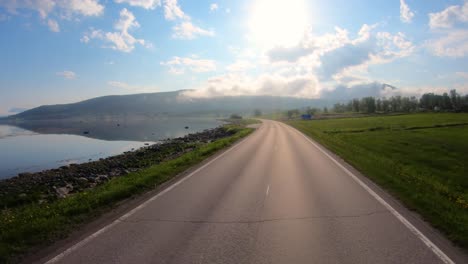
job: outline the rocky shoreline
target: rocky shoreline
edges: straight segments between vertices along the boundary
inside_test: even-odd
[[[203,144],[222,138],[230,136],[236,132],[223,127],[217,127],[217,128],[205,130],[201,132],[187,135],[179,138],[170,139],[132,151],[127,151],[122,154],[86,163],[78,164],[72,164],[55,169],[47,170],[35,173],[21,173],[17,176],[0,181],[0,208],[10,208],[29,203],[43,203],[66,197],[71,194],[84,191],[99,185],[113,178],[125,175],[159,163],[163,161],[175,158],[196,148]]]

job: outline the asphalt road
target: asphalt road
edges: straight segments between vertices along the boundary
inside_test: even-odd
[[[423,236],[396,217],[394,213],[340,166],[301,134],[284,124],[271,121],[266,121],[254,134],[132,211],[93,235],[75,245],[49,262],[70,263],[324,263],[441,263],[450,261],[427,237]]]

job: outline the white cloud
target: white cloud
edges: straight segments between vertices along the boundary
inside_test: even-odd
[[[141,7],[145,9],[154,9],[159,6],[161,5],[161,0],[113,0],[117,3],[126,3],[130,5],[131,6]]]
[[[317,70],[322,80],[325,81],[332,79],[338,83],[348,86],[355,86],[372,82],[368,72],[369,67],[373,65],[384,64],[389,63],[399,58],[407,57],[413,53],[415,48],[411,42],[407,40],[404,34],[400,32],[393,34],[386,32],[378,32],[370,35],[368,38],[358,38],[359,41],[353,40],[349,43],[339,48],[327,52],[320,57],[321,65]]]
[[[88,44],[86,43],[90,43],[89,42],[91,38],[87,35],[85,34],[80,40],[80,42]]]
[[[192,23],[190,17],[184,13],[179,5],[177,0],[164,0],[164,15],[167,20],[178,20],[176,19],[183,20],[172,28],[173,32],[172,37],[176,39],[184,39],[188,40],[197,38],[199,36],[214,36],[214,30],[207,30],[197,26]]]
[[[321,83],[317,77],[313,74],[308,73],[286,76],[276,73],[266,73],[256,77],[252,77],[248,75],[239,73],[229,73],[211,78],[201,85],[183,93],[184,96],[198,98],[224,96],[255,95],[289,96],[303,98],[317,98],[339,100],[345,100],[367,96],[373,96],[377,97],[397,95],[412,95],[421,94],[428,91],[423,89],[402,89],[377,81],[360,79],[354,83],[348,81],[344,83],[334,84]]]
[[[335,33],[329,33],[319,36],[314,36],[311,31],[306,31],[303,37],[298,44],[289,47],[283,46],[277,46],[267,51],[266,53],[270,61],[275,62],[283,61],[288,62],[295,62],[304,57],[311,56],[319,56],[329,51],[334,50],[352,42],[349,37],[349,32],[346,30],[335,26]],[[359,38],[354,42],[368,39],[370,34],[371,26],[364,25],[359,32]]]
[[[117,3],[126,3],[132,6],[141,7],[145,9],[154,9],[162,5],[164,12],[164,16],[166,20],[175,20],[177,19],[190,20],[190,16],[186,15],[179,5],[177,0],[113,0]]]
[[[214,36],[214,30],[207,30],[193,24],[190,16],[185,13],[180,6],[177,0],[113,0],[117,3],[126,3],[132,6],[142,7],[146,9],[154,9],[161,5],[164,11],[164,16],[166,20],[177,21],[178,24],[172,27],[173,32],[172,37],[178,39],[194,39],[200,36]],[[219,8],[217,4],[210,4],[210,10],[213,11]],[[84,36],[81,41],[86,43],[89,41],[89,37]],[[118,41],[115,36],[108,36],[113,38],[113,42],[117,43],[117,41],[122,44],[122,41]]]
[[[126,88],[130,87],[130,85],[126,83],[118,81],[108,81],[107,85],[114,87],[128,89]]]
[[[466,79],[468,79],[468,72],[456,72],[456,75],[459,77]]]
[[[17,0],[13,1],[0,1],[0,7],[4,7],[12,14],[17,15],[23,9],[35,10],[39,15],[47,24],[51,31],[58,32],[60,28],[56,18],[65,19],[71,19],[77,16],[98,16],[102,14],[104,10],[104,6],[99,3],[99,0]],[[55,19],[48,18],[52,16]]]
[[[127,90],[130,92],[147,92],[145,93],[154,92],[158,92],[159,90],[159,88],[155,86],[149,85],[131,85],[127,83],[118,81],[109,81],[107,84],[112,87],[118,88],[120,89]]]
[[[165,0],[164,3],[164,13],[165,17],[167,20],[184,19],[190,19],[182,10],[178,4],[177,0]]]
[[[102,14],[104,9],[104,6],[100,4],[98,0],[70,0],[66,1],[57,1],[58,6],[59,6],[65,10],[66,12],[80,14],[86,16],[98,16]]]
[[[359,98],[367,96],[379,97],[386,96],[390,96],[394,93],[399,90],[399,89],[391,85],[376,81],[362,82],[364,83],[341,85],[341,84],[336,86],[331,89],[324,89],[321,91],[320,98],[324,99],[339,100],[348,100],[354,98]]]
[[[90,32],[87,33],[79,40],[84,43],[88,43],[91,39],[103,39],[104,37],[104,32],[101,30],[96,30],[92,28],[91,27]]]
[[[114,28],[123,32],[128,32],[128,30],[132,28],[136,28],[140,27],[139,23],[136,21],[135,17],[132,12],[131,12],[125,8],[121,10],[120,15],[120,19],[115,23]]]
[[[361,72],[366,72],[369,65],[388,63],[398,58],[409,56],[415,49],[413,45],[406,37],[403,33],[392,34],[387,32],[375,32],[378,25],[370,25],[364,24],[359,31],[356,38],[350,38],[347,30],[336,27],[334,35],[329,33],[319,36],[313,36],[311,32],[305,34],[303,39],[297,45],[290,47],[276,47],[266,52],[266,54],[271,62],[280,62],[298,65],[302,64],[306,67],[314,68],[322,80],[340,79],[343,80],[350,79],[351,75],[353,80],[362,79],[355,76],[356,71]]]
[[[430,13],[429,16],[430,19],[429,24],[434,31],[437,37],[430,39],[425,43],[425,47],[435,56],[457,58],[468,56],[468,31],[465,26],[468,21],[468,1],[466,0],[463,5],[453,5],[448,7],[442,11],[437,13]],[[464,26],[460,24],[465,23]]]
[[[44,19],[48,16],[51,11],[56,7],[56,1],[51,0],[35,1],[23,0],[20,0],[16,1],[0,1],[0,6],[4,7],[5,8],[12,14],[16,14],[20,13],[18,9],[30,9],[38,12],[41,18]]]
[[[244,60],[238,60],[232,64],[228,65],[226,68],[227,71],[232,72],[242,72],[255,68],[255,65],[252,63],[248,61]]]
[[[412,42],[409,41],[405,35],[401,31],[393,35],[387,32],[378,32],[376,36],[377,41],[378,49],[377,53],[373,54],[375,60],[374,63],[385,63],[393,61],[394,59],[406,57],[412,54],[415,48]]]
[[[468,83],[464,82],[462,83],[460,83],[453,85],[453,89],[456,89],[457,91],[457,93],[466,95],[467,93],[468,95]]]
[[[172,37],[178,39],[193,39],[199,36],[214,36],[215,34],[213,30],[206,30],[194,25],[189,21],[185,21],[173,27],[173,32],[174,30]]]
[[[56,73],[57,76],[62,76],[63,78],[71,80],[72,79],[76,79],[77,76],[75,72],[66,70],[65,71],[57,72]]]
[[[19,9],[29,9],[34,10],[38,12],[41,18],[45,19],[51,13],[55,10],[63,15],[73,15],[94,16],[98,16],[102,14],[104,9],[103,5],[99,4],[99,0],[35,0],[37,1],[29,0],[17,0],[15,1],[1,1],[0,6],[5,7],[9,12],[13,14],[17,14]]]
[[[439,38],[430,40],[425,43],[431,53],[437,56],[442,57],[450,57],[455,58],[460,57],[464,57],[468,55],[468,30],[458,29],[460,30],[453,30],[449,32],[445,35]]]
[[[282,46],[275,47],[268,51],[267,54],[268,58],[273,62],[283,61],[294,62],[301,58],[310,54],[314,51],[314,47],[310,47],[299,45],[291,47],[280,47]]]
[[[372,79],[367,77],[367,68],[362,66],[358,65],[359,66],[349,67],[334,75],[333,74],[333,79],[338,85],[351,86],[357,87],[360,85],[371,83],[373,82]]]
[[[176,56],[169,60],[159,64],[169,67],[169,72],[173,74],[184,74],[187,69],[191,71],[199,73],[204,72],[211,72],[216,70],[217,66],[214,60],[203,59],[199,59],[187,57],[180,57]]]
[[[443,28],[451,28],[458,22],[468,22],[468,1],[465,1],[463,6],[457,5],[450,6],[442,11],[435,13],[429,13],[429,25],[432,29]]]
[[[184,92],[184,96],[195,97],[237,96],[240,95],[265,95],[302,97],[313,98],[319,95],[318,83],[314,76],[309,75],[290,77],[285,77],[280,75],[270,74],[264,74],[256,78],[252,78],[246,75],[240,74],[233,74],[231,73],[208,79],[206,83],[196,89]]]
[[[415,14],[410,9],[410,8],[405,1],[406,0],[400,0],[400,18],[402,22],[407,23],[411,23],[413,18]]]
[[[210,11],[213,12],[217,10],[218,10],[219,7],[217,3],[214,3],[210,4]]]
[[[396,59],[408,56],[414,51],[415,47],[406,37],[403,33],[392,34],[387,32],[377,31],[378,25],[363,25],[353,39],[347,30],[336,27],[335,32],[321,35],[314,35],[309,31],[298,44],[288,47],[276,47],[265,52],[262,58],[262,53],[257,52],[257,57],[247,59],[240,56],[241,50],[230,47],[231,52],[237,58],[236,62],[226,67],[228,73],[210,79],[198,87],[190,87],[195,89],[186,93],[187,96],[198,97],[204,97],[230,95],[272,95],[317,98],[342,94],[348,96],[371,93],[379,96],[382,91],[382,83],[371,79],[369,72],[369,66],[388,63]],[[251,67],[256,67],[263,73],[256,77],[254,72],[246,71]],[[255,65],[250,62],[257,61]]]
[[[152,47],[151,43],[148,42],[143,39],[138,39],[129,33],[130,30],[135,29],[140,27],[139,23],[137,22],[133,13],[125,8],[120,11],[120,16],[119,20],[115,23],[114,28],[119,31],[113,32],[105,32],[101,30],[95,30],[91,28],[90,32],[85,33],[85,35],[81,38],[81,42],[88,43],[92,39],[100,39],[110,44],[104,47],[124,52],[130,52],[134,49],[136,44],[138,44],[147,47]]]
[[[241,74],[235,74],[231,73],[208,79],[205,83],[194,89],[183,92],[182,96],[197,98],[215,97],[222,96],[257,95],[286,96],[304,98],[316,98],[338,100],[346,100],[368,96],[373,96],[377,97],[399,95],[419,95],[432,89],[422,88],[401,89],[378,81],[372,81],[362,82],[355,84],[341,84],[328,86],[321,84],[317,78],[313,75],[308,74],[291,76],[287,77],[276,74],[264,74],[254,78]],[[444,87],[439,89],[447,92],[447,87]]]
[[[56,20],[52,19],[48,19],[48,21],[47,21],[49,29],[54,32],[60,32],[60,28]]]

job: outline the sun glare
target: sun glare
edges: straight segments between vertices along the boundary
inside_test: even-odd
[[[280,45],[288,46],[297,43],[303,35],[309,23],[307,13],[307,8],[305,0],[257,0],[250,11],[250,18],[248,22],[250,33],[249,37],[258,45],[269,47]]]

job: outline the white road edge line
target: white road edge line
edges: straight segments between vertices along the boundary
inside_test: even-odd
[[[268,184],[266,191],[266,195],[270,194],[269,193],[270,186]]]
[[[286,126],[292,129],[302,136],[332,161],[346,173],[386,208],[402,223],[415,235],[437,256],[446,264],[455,264],[455,262],[453,261],[440,249],[428,238],[395,209],[389,204],[381,197],[355,175],[334,158],[330,155],[317,144],[301,132],[295,128],[288,125]]]
[[[66,256],[77,250],[92,240],[113,227],[122,221],[128,218],[135,213],[145,207],[150,203],[171,190],[188,179],[228,153],[235,149],[247,140],[250,137],[248,136],[238,143],[205,164],[188,175],[182,178],[154,196],[117,219],[108,225],[104,227],[82,240],[46,262],[44,264],[49,264],[56,263]]]

